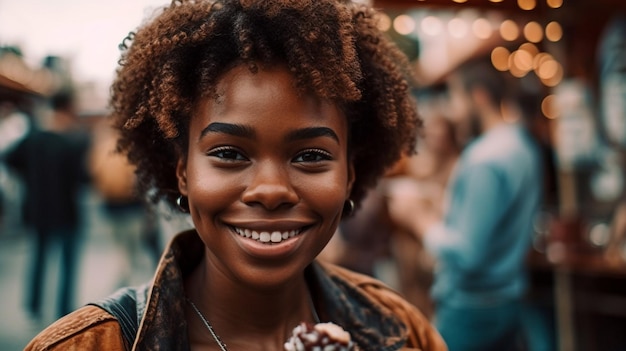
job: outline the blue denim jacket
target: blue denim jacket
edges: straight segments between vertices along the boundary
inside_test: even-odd
[[[520,299],[525,291],[525,261],[532,237],[532,224],[540,204],[543,182],[540,154],[537,146],[521,125],[507,124],[492,129],[469,145],[463,152],[450,185],[448,207],[444,221],[428,230],[424,238],[425,247],[436,257],[438,263],[431,295],[439,302],[459,307],[477,307]]]

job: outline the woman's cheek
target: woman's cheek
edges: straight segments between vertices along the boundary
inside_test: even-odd
[[[345,195],[347,191],[347,172],[328,172],[319,174],[310,175],[308,179],[301,181],[301,189],[307,189],[303,191],[307,196],[310,202],[318,204],[316,207],[320,207],[329,211],[341,210],[346,197]]]
[[[189,168],[188,177],[189,201],[190,207],[194,207],[196,211],[209,212],[214,212],[220,208],[224,208],[227,204],[237,200],[238,198],[237,194],[242,186],[241,177],[231,173],[223,172],[207,166],[201,167],[195,167]]]

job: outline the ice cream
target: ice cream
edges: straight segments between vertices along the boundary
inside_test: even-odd
[[[354,351],[354,346],[349,333],[339,326],[332,323],[319,323],[314,325],[303,322],[293,329],[291,336],[284,345],[284,351]]]

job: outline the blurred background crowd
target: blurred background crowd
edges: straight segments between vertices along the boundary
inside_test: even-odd
[[[413,92],[424,123],[416,155],[405,156],[368,195],[358,213],[343,222],[321,258],[386,281],[431,318],[456,320],[453,309],[476,297],[448,293],[461,278],[480,282],[488,274],[522,275],[529,285],[501,288],[503,295],[519,290],[522,299],[519,350],[626,350],[626,17],[626,3],[616,0],[373,0],[380,12],[379,25],[405,52],[413,65]],[[0,350],[19,350],[47,324],[83,304],[108,295],[119,287],[148,280],[165,245],[174,234],[191,226],[187,218],[164,207],[150,208],[134,194],[134,169],[114,151],[116,134],[106,123],[108,89],[117,59],[117,46],[138,19],[147,16],[164,1],[110,2],[101,12],[71,0],[40,4],[35,0],[12,2],[0,0]],[[444,267],[469,264],[479,275],[462,278]],[[485,159],[502,163],[497,175],[482,166]],[[435,317],[436,306],[452,306]]]

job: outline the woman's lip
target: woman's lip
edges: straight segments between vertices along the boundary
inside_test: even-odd
[[[272,241],[272,232],[266,231],[256,233],[260,235],[256,239],[252,237],[252,232],[250,237],[241,234],[235,227],[229,226],[229,227],[240,247],[251,256],[262,259],[274,259],[287,256],[288,255],[296,250],[307,231],[311,226],[304,227],[296,231],[297,232],[285,239],[283,239],[281,233],[281,239]],[[265,238],[262,239],[266,242],[261,241],[261,233],[265,233]],[[270,237],[268,242],[267,233]]]

